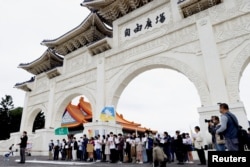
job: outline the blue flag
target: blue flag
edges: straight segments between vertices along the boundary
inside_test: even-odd
[[[100,116],[100,120],[104,122],[111,121],[115,121],[115,110],[113,106],[106,106],[106,108],[105,106],[101,112]]]

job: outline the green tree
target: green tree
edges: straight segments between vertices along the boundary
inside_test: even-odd
[[[22,107],[18,107],[14,109],[9,112],[10,120],[10,133],[17,132],[20,130],[20,127],[22,115],[23,108]]]
[[[38,113],[34,121],[32,132],[35,132],[35,130],[44,128],[45,124],[45,118],[44,111],[43,113],[42,111]]]
[[[8,95],[7,96],[6,94],[4,99],[2,96],[0,104],[0,108],[2,112],[7,112],[9,115],[9,111],[14,108],[13,100],[12,96]]]
[[[9,138],[10,136],[10,118],[9,114],[10,110],[14,108],[14,106],[12,96],[8,95],[4,95],[6,96],[1,98],[0,107],[0,121],[1,119],[0,124],[0,140],[4,140]]]

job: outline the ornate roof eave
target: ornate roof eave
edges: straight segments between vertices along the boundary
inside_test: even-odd
[[[93,42],[97,41],[106,37],[111,37],[113,36],[112,29],[108,28],[99,17],[97,14],[92,12],[80,25],[63,35],[56,39],[52,40],[44,40],[40,43],[52,49],[57,53],[64,56],[69,53],[76,50],[81,47]]]
[[[35,79],[35,77],[31,77],[31,79],[27,81],[20,83],[16,83],[14,87],[15,88],[20,89],[27,92],[31,92],[32,90],[30,87],[30,83],[32,83]]]
[[[26,92],[31,92],[32,91],[29,87],[27,83],[20,85],[14,87],[21,90],[22,90]]]
[[[72,128],[77,127],[81,125],[82,125],[82,123],[76,122],[72,123],[65,123],[61,124],[61,127],[65,127]]]
[[[18,68],[21,68],[29,72],[34,75],[37,75],[43,72],[46,72],[56,67],[64,65],[63,64],[63,58],[60,56],[54,53],[49,49],[47,49],[43,54],[42,56],[32,62],[28,63],[23,63],[19,64]]]
[[[111,4],[111,3],[115,1],[116,0],[83,0],[83,1],[80,5],[85,7],[89,7],[90,9],[94,9],[98,8],[99,9]]]
[[[82,108],[86,114],[92,116],[92,109],[90,103],[89,103],[83,100],[85,99],[82,97],[79,99],[79,102],[78,107]]]
[[[135,123],[127,120],[123,118],[123,115],[121,114],[116,113],[116,121],[121,124],[124,124],[133,126],[137,126],[137,127],[141,126],[141,124]]]
[[[199,12],[207,9],[216,5],[220,4],[223,1],[221,0],[192,0],[185,2],[185,1],[179,4],[180,9],[181,9],[184,16],[185,17],[186,17],[190,16]]]
[[[100,15],[105,21],[108,25],[112,25],[112,22],[117,19],[135,10],[140,7],[145,5],[154,0],[84,0],[80,5],[88,8],[93,11],[97,11],[98,15]]]
[[[99,54],[108,50],[112,48],[111,45],[112,47],[112,42],[110,38],[106,37],[106,38],[100,40],[94,43],[87,46],[87,48],[92,56]]]
[[[147,131],[147,129],[142,127],[138,127],[127,125],[121,125],[124,130],[127,130],[132,131],[130,130],[134,131],[145,132]]]
[[[62,72],[62,67],[57,67],[53,69],[51,69],[51,70],[46,72],[47,77],[50,79],[51,79],[58,76],[62,74],[61,70]]]
[[[77,106],[70,104],[67,106],[67,110],[74,120],[78,121],[76,122],[84,123],[88,122],[87,120],[92,118],[92,116],[84,116],[81,112],[81,111],[78,106]]]

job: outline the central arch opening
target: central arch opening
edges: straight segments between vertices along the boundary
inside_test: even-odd
[[[247,66],[243,72],[242,77],[240,79],[240,83],[239,87],[241,100],[243,101],[245,108],[247,116],[248,122],[249,120],[249,126],[250,124],[250,105],[249,101],[250,95],[249,91],[250,79],[249,80],[250,76],[250,61]]]
[[[201,104],[199,96],[197,91],[193,83],[184,75],[173,70],[162,68],[156,68],[141,73],[131,81],[123,91],[118,102],[117,107],[117,111],[123,114],[128,120],[133,121],[139,123],[144,127],[151,128],[152,130],[156,130],[160,133],[164,131],[168,131],[169,133],[174,134],[175,130],[180,130],[183,132],[190,132],[190,127],[192,130],[194,126],[199,125],[199,115],[197,109]]]
[[[92,122],[92,109],[91,104],[89,100],[86,96],[82,95],[80,95],[73,98],[72,99],[65,108],[64,112],[62,116],[62,120],[61,125],[63,127],[67,127],[69,131],[70,134],[82,133],[84,129],[83,124],[85,123]]]

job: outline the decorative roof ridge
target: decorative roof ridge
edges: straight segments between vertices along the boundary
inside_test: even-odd
[[[52,55],[53,56],[60,61],[61,61],[62,63],[64,58],[61,56],[57,54],[51,49],[48,48],[40,57],[36,59],[31,62],[27,63],[20,63],[18,66],[18,68],[28,67],[32,65],[32,64],[41,60],[46,56],[49,54],[50,57]]]
[[[35,76],[33,76],[33,78],[32,76],[30,80],[19,83],[16,83],[14,86],[14,88],[28,83],[34,82],[35,78]]]
[[[119,18],[122,17],[127,14],[149,3],[154,0],[83,0],[83,2],[79,5],[86,7],[91,10],[97,12],[97,14],[103,18],[104,22],[111,26],[112,26],[113,22],[114,21]]]
[[[46,39],[41,42],[40,44],[42,45],[46,45],[46,43],[54,42],[58,41],[64,37],[70,36],[71,34],[76,33],[77,30],[81,30],[82,28],[91,17],[95,17],[92,19],[94,19],[98,18],[102,23],[104,28],[105,27],[108,31],[112,31],[110,32],[114,31],[107,26],[106,27],[106,22],[105,24],[102,18],[100,18],[100,17],[95,11],[91,11],[90,13],[79,25],[67,32],[57,38],[53,39],[49,40],[51,39]],[[92,24],[94,24],[95,20],[94,21]],[[80,35],[78,34],[74,36]]]
[[[120,114],[116,112],[116,116],[117,116],[124,122],[121,122],[127,124],[132,125],[141,126],[141,124],[133,122],[134,121],[129,121],[123,117],[123,114]]]
[[[108,39],[111,39],[111,37],[107,37],[109,36],[106,37],[96,41],[91,42],[87,44],[86,43],[86,47],[90,47],[94,44],[101,42],[107,41],[108,43]]]

